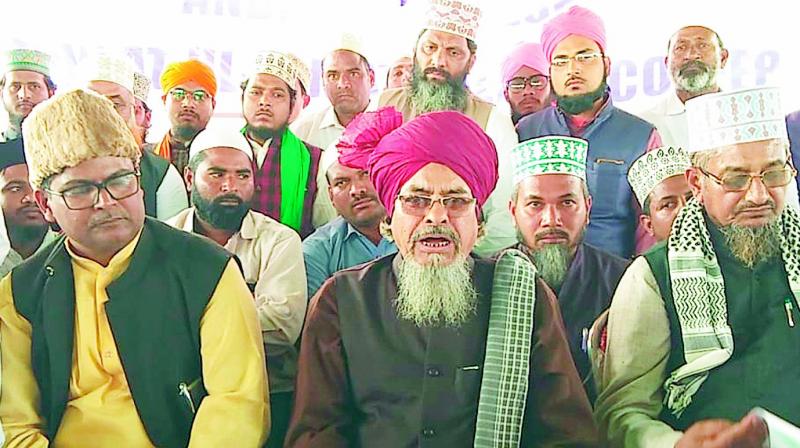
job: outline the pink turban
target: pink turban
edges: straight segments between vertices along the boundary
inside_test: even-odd
[[[402,125],[403,115],[390,105],[373,112],[364,112],[357,115],[347,126],[336,145],[339,151],[338,161],[341,165],[360,170],[366,169],[369,157],[375,147],[382,138]]]
[[[534,70],[543,75],[548,75],[550,66],[549,62],[545,57],[541,44],[535,43],[520,44],[507,58],[502,65],[502,79],[504,84],[511,80],[514,76],[521,68],[526,66]]]
[[[368,163],[370,178],[387,213],[391,218],[396,197],[404,184],[425,166],[431,163],[438,163],[449,167],[467,183],[477,201],[479,207],[483,206],[498,182],[498,157],[494,143],[473,120],[460,112],[450,111],[441,111],[420,115],[382,138],[370,156]]]
[[[606,35],[604,26],[601,18],[588,9],[577,6],[573,6],[565,13],[560,14],[544,25],[541,37],[541,42],[545,56],[548,62],[552,60],[553,52],[558,44],[570,35],[580,35],[595,41],[605,54],[606,42]]]

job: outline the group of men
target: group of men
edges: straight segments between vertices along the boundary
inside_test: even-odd
[[[676,89],[663,102],[639,117],[615,107],[606,81],[611,68],[602,19],[588,9],[575,6],[544,24],[540,42],[516,47],[501,68],[510,115],[472,93],[465,82],[477,59],[480,9],[467,2],[433,1],[412,53],[394,61],[379,99],[369,99],[376,75],[355,36],[344,34],[322,61],[322,83],[331,106],[307,114],[311,71],[296,55],[274,50],[260,52],[240,89],[244,127],[231,130],[213,121],[218,85],[212,68],[196,59],[168,64],[159,81],[171,127],[156,145],[145,142],[150,126],[149,81],[123,58],[103,54],[87,66],[85,87],[57,94],[46,53],[13,49],[0,84],[9,124],[0,143],[0,202],[10,248],[0,268],[0,425],[6,446],[241,446],[296,447],[379,446],[761,447],[775,436],[753,409],[759,406],[798,426],[800,417],[795,391],[799,381],[800,220],[789,135],[776,88],[721,92],[715,77],[729,58],[720,38],[711,28],[688,25],[670,37],[665,62]]]

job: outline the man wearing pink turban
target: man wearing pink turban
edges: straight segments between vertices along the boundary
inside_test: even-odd
[[[380,138],[374,148],[363,145],[345,150],[344,160],[363,160],[367,155],[369,174],[391,221],[385,230],[397,244],[398,253],[337,273],[322,286],[311,305],[302,339],[295,408],[286,444],[293,447],[522,446],[596,446],[596,433],[586,398],[569,352],[555,296],[535,274],[532,266],[520,252],[505,253],[495,260],[472,257],[471,251],[480,232],[480,210],[498,181],[498,157],[493,143],[473,120],[456,111],[425,113]]]
[[[501,72],[504,86],[504,95],[511,109],[512,115],[512,122],[516,124],[523,117],[538,111],[549,105],[551,95],[549,77],[549,63],[545,57],[541,45],[537,43],[527,43],[518,46],[504,61]]]
[[[479,242],[474,251],[480,255],[488,255],[517,242],[512,219],[505,205],[511,193],[510,151],[519,141],[509,115],[493,104],[478,97],[468,88],[466,80],[477,59],[479,28],[482,12],[474,0],[451,1],[447,0],[428,0],[430,6],[414,48],[411,84],[404,87],[386,90],[380,95],[379,106],[393,105],[402,113],[406,121],[425,113],[446,110],[461,112],[473,119],[494,142],[499,156],[500,168],[498,183],[494,196],[485,206],[486,226],[486,237]]]
[[[556,104],[522,119],[516,124],[520,141],[551,135],[579,137],[590,142],[587,157],[587,184],[593,203],[585,242],[627,259],[654,242],[651,238],[647,238],[644,229],[637,229],[639,209],[625,176],[632,162],[645,152],[661,145],[661,139],[653,125],[614,106],[606,80],[610,70],[610,60],[606,54],[607,47],[605,28],[599,16],[585,8],[574,6],[544,25],[541,37],[541,43],[549,68],[550,81]]]

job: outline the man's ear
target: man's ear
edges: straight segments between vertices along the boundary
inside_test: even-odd
[[[720,53],[721,53],[720,64],[720,69],[724,68],[727,62],[729,57],[729,53],[728,50],[723,48]]]
[[[474,53],[472,53],[469,60],[467,64],[467,73],[471,72],[476,60],[476,54]]]
[[[194,175],[191,169],[188,166],[184,168],[184,180],[186,188],[187,191],[191,192],[192,188],[193,180]]]
[[[40,189],[36,189],[34,192],[34,199],[37,205],[44,216],[47,222],[52,223],[56,223],[54,215],[49,205],[49,200],[48,196],[46,192]]]
[[[702,182],[701,178],[702,174],[698,167],[690,167],[685,174],[688,184],[691,190],[694,197],[696,197],[701,204],[703,203],[702,191],[701,190]]]
[[[644,228],[647,233],[651,236],[655,236],[651,218],[650,216],[643,214],[639,215],[639,220],[640,226]]]

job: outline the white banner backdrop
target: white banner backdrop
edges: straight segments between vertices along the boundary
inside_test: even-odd
[[[140,0],[136,1],[78,0],[42,0],[4,3],[0,48],[29,47],[45,50],[54,56],[52,76],[61,89],[83,85],[82,62],[101,50],[125,52],[138,68],[154,80],[148,103],[155,113],[149,140],[158,140],[168,126],[161,102],[158,78],[165,64],[194,56],[209,63],[216,70],[219,86],[216,120],[240,120],[240,84],[256,51],[272,49],[293,51],[312,66],[311,109],[328,104],[320,83],[320,62],[337,34],[346,31],[362,36],[368,57],[376,73],[375,95],[384,87],[388,65],[399,56],[411,52],[424,22],[425,0],[284,0]],[[604,19],[608,37],[607,54],[611,58],[612,72],[609,81],[616,105],[635,113],[648,107],[671,88],[664,61],[668,39],[680,27],[697,23],[717,30],[732,56],[720,76],[723,89],[772,84],[781,88],[785,112],[800,108],[800,96],[795,75],[800,67],[793,31],[796,27],[797,3],[766,0],[741,5],[723,0],[673,0],[661,2],[633,2],[618,0],[557,1],[477,0],[484,12],[478,36],[477,62],[467,82],[477,95],[505,107],[500,79],[500,64],[517,43],[538,41],[543,22],[577,4],[593,9]]]

